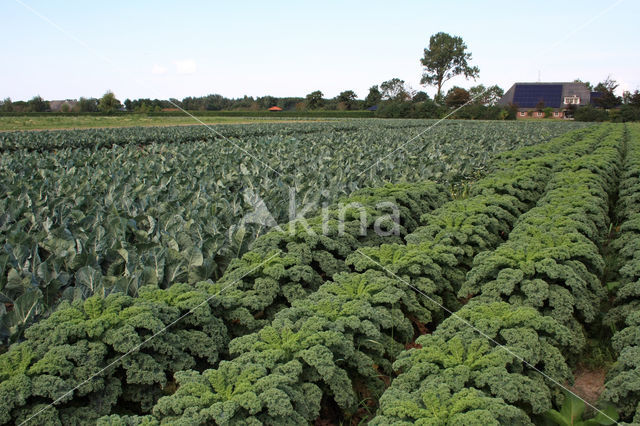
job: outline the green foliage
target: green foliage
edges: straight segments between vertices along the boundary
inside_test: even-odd
[[[348,90],[340,93],[336,98],[337,101],[341,103],[345,106],[345,109],[350,110],[353,108],[355,101],[357,97],[354,91],[350,90]]]
[[[615,407],[609,406],[603,410],[599,411],[595,417],[587,420],[582,419],[585,409],[585,402],[581,399],[572,393],[565,391],[565,400],[560,411],[550,410],[545,414],[545,418],[554,424],[564,426],[586,426],[609,425],[617,424],[618,416]]]
[[[469,89],[469,94],[471,98],[473,103],[485,106],[493,106],[502,98],[504,94],[504,90],[497,85],[486,87],[481,84],[480,85],[474,86]]]
[[[0,423],[14,421],[19,423],[36,414],[38,421],[57,423],[82,423],[110,413],[116,405],[125,405],[135,412],[146,412],[163,393],[173,373],[195,367],[202,363],[210,365],[217,362],[221,352],[226,350],[227,340],[226,327],[216,317],[203,292],[193,291],[188,285],[176,285],[166,291],[148,287],[141,289],[139,297],[134,298],[121,294],[114,294],[107,297],[93,296],[85,301],[65,302],[49,317],[40,321],[25,332],[25,341],[11,346],[8,352],[0,355],[0,400],[2,405]],[[37,414],[51,402],[55,405]]]
[[[576,327],[575,321],[592,322],[598,317],[601,303],[606,293],[599,278],[604,268],[604,262],[597,245],[608,229],[608,192],[613,184],[619,161],[619,142],[622,137],[622,128],[605,127],[609,133],[604,140],[586,138],[570,150],[580,158],[560,163],[559,170],[549,182],[545,196],[540,199],[536,207],[522,216],[509,237],[509,241],[492,252],[482,253],[475,258],[473,268],[459,294],[462,298],[470,294],[480,294],[484,297],[532,306],[552,316],[565,325]]]
[[[461,424],[473,426],[490,425],[533,425],[524,412],[506,403],[501,399],[488,397],[479,390],[472,388],[453,389],[445,383],[438,385],[425,384],[413,395],[397,392],[391,387],[385,394],[385,409],[368,423],[375,426],[394,425],[457,425]]]
[[[307,108],[312,109],[316,109],[322,107],[324,102],[323,98],[323,94],[321,91],[317,90],[308,94],[306,97],[306,104]]]
[[[168,247],[178,253],[177,266],[167,260],[162,269],[171,278],[154,281],[160,269],[140,271],[140,277],[151,277],[151,285],[138,288],[136,299],[121,293],[68,302],[25,332],[25,341],[12,346],[0,359],[0,400],[5,401],[4,422],[18,422],[61,396],[61,401],[39,415],[38,420],[65,423],[100,422],[104,424],[207,423],[274,423],[297,424],[316,420],[323,400],[333,400],[346,416],[357,413],[360,392],[381,395],[393,362],[416,335],[442,320],[441,308],[434,301],[459,308],[455,295],[477,254],[502,244],[521,215],[542,198],[545,187],[558,191],[563,184],[577,190],[612,185],[613,179],[589,179],[583,169],[599,176],[615,171],[615,162],[597,147],[612,147],[613,139],[598,140],[610,127],[582,132],[577,142],[572,135],[538,148],[538,153],[551,152],[541,160],[530,159],[534,149],[502,158],[494,167],[495,175],[472,189],[470,197],[438,206],[449,198],[433,183],[403,184],[359,191],[354,186],[343,202],[358,203],[369,215],[385,213],[381,222],[365,219],[364,230],[399,228],[386,245],[378,235],[361,235],[360,207],[328,208],[326,223],[321,215],[307,220],[311,233],[300,220],[292,224],[291,233],[274,230],[256,240],[253,249],[231,265],[216,283],[200,280],[207,275],[207,261],[217,260],[206,245],[193,244],[196,219],[176,222],[173,234],[152,215],[127,217],[111,209],[106,212],[121,239],[110,240],[106,233],[94,239],[97,243],[116,244],[106,249],[78,250],[77,231],[97,230],[95,219],[75,228],[73,221],[84,208],[81,199],[70,209],[62,231],[42,215],[46,237],[40,246],[34,238],[36,253],[4,242],[2,289],[28,288],[29,277],[20,275],[21,260],[54,252],[63,259],[50,282],[96,288],[110,276],[135,277],[139,261],[156,227],[161,226],[160,238],[173,238]],[[446,365],[442,377],[424,389],[419,399],[435,407],[441,417],[462,421],[529,423],[524,410],[548,410],[544,381],[514,358],[465,334],[449,320],[424,339],[439,339],[449,356],[465,368],[477,357],[511,386],[539,390],[527,398],[525,392],[508,394],[479,369],[468,374],[472,389],[465,391],[466,375],[452,381]],[[570,332],[528,307],[491,305],[487,310],[472,303],[460,312],[503,343],[524,352],[529,361],[558,379],[569,378],[561,352],[575,344]],[[458,151],[443,144],[430,161],[456,154],[456,161],[466,161]],[[182,151],[152,146],[163,158],[160,167]],[[399,224],[379,202],[391,201],[399,207]],[[39,222],[14,211],[22,230]],[[500,148],[495,147],[483,161],[474,152],[469,161],[474,170]],[[103,252],[110,263],[82,264],[87,253],[99,260]],[[597,222],[598,204],[578,223]],[[21,199],[26,212],[36,198],[34,192]],[[165,207],[175,214],[175,208],[188,209],[181,200]],[[388,275],[376,262],[388,267],[403,280]],[[586,197],[596,199],[603,190],[585,191]],[[576,227],[579,236],[593,231],[589,226]],[[336,219],[343,215],[346,219],[342,235]],[[588,152],[598,161],[575,160]],[[562,199],[560,192],[556,198],[545,195],[548,205]],[[242,175],[258,174],[249,163]],[[24,317],[25,308],[5,313]],[[574,183],[563,175],[575,169]],[[608,158],[614,165],[608,168],[599,164]],[[166,176],[167,183],[177,178],[173,173]],[[461,347],[471,358],[459,357]],[[125,202],[125,211],[138,208]],[[451,169],[439,176],[453,176]],[[10,238],[25,237],[17,231]]]
[[[238,126],[225,127],[225,136],[243,142],[235,147],[203,127],[188,127],[17,133],[0,134],[0,151],[13,154],[0,156],[0,302],[7,307],[0,309],[2,339],[18,338],[26,325],[51,310],[60,298],[70,300],[118,291],[133,295],[145,284],[166,288],[176,282],[194,283],[208,279],[220,279],[232,259],[242,256],[258,236],[265,234],[271,224],[288,222],[291,203],[288,185],[296,186],[296,208],[312,206],[305,216],[314,216],[318,232],[321,205],[330,205],[330,220],[336,220],[336,202],[366,186],[382,186],[386,181],[423,182],[426,176],[451,185],[480,175],[495,154],[517,146],[533,144],[566,131],[567,127],[543,126],[534,134],[516,124],[494,128],[487,123],[443,124],[434,128],[411,156],[401,150],[376,164],[394,145],[387,141],[406,141],[422,121],[399,123],[381,121],[370,124],[349,122]],[[378,245],[371,232],[368,239],[353,236],[357,222],[350,220],[345,231],[351,234],[336,241],[313,237],[270,235],[264,245],[273,244],[288,254],[287,243],[303,244],[301,248],[290,248],[300,258],[307,249],[304,265],[320,263],[315,276],[307,267],[304,272],[310,279],[309,291],[344,267],[341,259],[360,245]],[[396,241],[414,228],[424,202],[412,195],[379,194],[383,199],[400,203],[400,223],[405,230],[385,241]],[[390,209],[369,204],[367,212],[389,215]],[[273,169],[293,178],[286,182],[265,166],[266,158]],[[474,149],[461,148],[457,138],[465,139]],[[369,193],[372,198],[353,198],[366,204],[378,195]],[[247,159],[241,148],[256,155]],[[320,185],[326,193],[317,193]]]
[[[434,412],[445,412],[438,424],[449,424],[450,413],[440,408],[452,405],[457,392],[472,391],[505,405],[489,414],[484,423],[529,423],[528,415],[535,416],[547,412],[560,397],[555,384],[571,381],[569,362],[580,353],[584,343],[580,324],[573,315],[583,320],[595,320],[604,292],[598,278],[604,267],[597,245],[607,228],[608,192],[614,187],[624,130],[613,125],[579,133],[577,140],[571,137],[563,138],[548,146],[528,148],[500,156],[497,167],[526,163],[550,166],[552,175],[536,207],[519,216],[507,242],[494,251],[480,251],[459,293],[460,297],[476,294],[475,298],[451,317],[440,324],[432,334],[419,337],[415,342],[418,347],[401,353],[393,368],[401,373],[380,399],[380,410],[373,424],[407,424],[411,422],[430,424]],[[521,190],[493,177],[492,181],[481,182],[473,191],[496,196],[495,188],[515,194],[528,194]],[[509,411],[520,414],[520,420],[500,421],[498,415]],[[440,388],[453,389],[434,399],[432,390]],[[559,288],[555,293],[540,291],[545,286]],[[571,289],[564,291],[565,299],[557,298],[565,284]],[[546,157],[532,161],[540,152],[548,153]],[[535,197],[530,197],[528,204],[536,203]],[[505,298],[509,303],[498,301]]]
[[[424,49],[424,55],[421,62],[424,67],[424,73],[421,80],[421,84],[435,85],[437,89],[436,99],[440,98],[442,86],[450,79],[459,75],[463,75],[467,78],[471,78],[475,79],[479,73],[479,68],[468,64],[471,59],[471,53],[467,51],[467,47],[460,36],[452,36],[444,32],[440,32],[431,36],[429,42],[429,47]]]
[[[333,400],[347,417],[356,413],[359,399],[356,389],[365,389],[372,395],[381,394],[385,386],[381,376],[393,374],[391,363],[426,325],[435,324],[441,319],[441,308],[432,302],[454,295],[454,282],[461,283],[473,257],[477,252],[495,247],[502,241],[500,237],[535,200],[535,187],[540,197],[556,161],[549,159],[535,163],[525,160],[535,172],[528,172],[507,162],[501,180],[483,186],[484,190],[475,197],[447,203],[422,218],[423,225],[407,236],[408,245],[390,244],[362,248],[347,258],[346,265],[352,265],[358,273],[338,272],[309,296],[291,301],[291,306],[278,311],[269,323],[257,331],[235,338],[229,345],[230,360],[200,374],[193,372],[179,374],[180,386],[175,394],[161,398],[153,409],[154,416],[167,422],[226,423],[248,422],[252,423],[311,422],[317,417],[323,398]],[[424,336],[419,339],[442,339],[429,347],[437,348],[450,341],[452,354],[465,342],[474,342],[470,356],[486,359],[492,373],[499,370],[505,372],[492,382],[489,373],[479,371],[477,391],[463,391],[464,380],[456,382],[454,389],[447,380],[436,382],[447,388],[427,389],[419,399],[433,399],[445,391],[456,403],[444,402],[439,406],[443,416],[466,419],[479,413],[482,419],[510,419],[517,423],[530,424],[523,410],[498,398],[510,396],[512,402],[543,412],[550,408],[551,393],[541,378],[533,373],[522,374],[524,364],[514,356],[490,345],[475,336],[465,336],[463,330],[452,325],[442,327],[441,335]],[[560,351],[573,343],[571,333],[551,319],[540,316],[534,309],[496,304],[466,309],[466,316],[504,343],[520,351],[526,349],[527,361],[561,381],[570,374]],[[536,181],[520,200],[512,195],[495,195],[508,186],[519,187],[532,178]],[[380,265],[400,276],[400,280],[388,274]],[[507,379],[514,383],[509,387],[499,386]],[[353,197],[367,200],[366,192]],[[513,392],[514,385],[523,388],[520,393]],[[495,408],[482,411],[485,403]],[[495,397],[485,392],[501,393]]]
[[[49,102],[44,100],[40,95],[34,97],[27,102],[27,111],[32,112],[44,112],[50,110]]]
[[[638,178],[640,173],[640,127],[636,125],[628,125],[627,154],[621,179],[619,197],[619,210],[618,215],[621,221],[619,236],[611,246],[616,250],[619,272],[614,308],[610,310],[604,321],[616,331],[612,339],[612,345],[619,357],[608,374],[602,399],[618,407],[623,419],[630,421],[640,406],[640,230],[640,182]],[[636,414],[636,422],[640,419],[640,415]]]
[[[429,423],[432,413],[442,412],[442,407],[455,406],[460,395],[468,391],[482,399],[494,422],[504,413],[509,413],[518,424],[530,424],[525,412],[542,413],[551,407],[552,393],[545,379],[538,371],[556,380],[565,381],[571,374],[564,361],[561,350],[570,342],[570,332],[550,318],[541,316],[535,309],[511,306],[506,303],[472,303],[459,310],[455,316],[444,321],[433,334],[419,337],[416,342],[419,347],[402,353],[393,366],[400,374],[380,399],[379,417],[373,420],[373,424],[392,423],[411,420]],[[438,424],[449,424],[453,419],[445,420],[455,413],[445,411],[435,417],[444,416]],[[437,389],[450,391],[433,393]]]
[[[108,90],[100,99],[98,102],[98,109],[100,112],[109,114],[114,112],[121,108],[121,102],[116,98],[114,93]]]
[[[448,91],[445,97],[445,104],[450,108],[458,108],[466,104],[471,101],[471,96],[468,90],[455,86]]]
[[[589,122],[598,122],[607,121],[609,118],[609,114],[604,110],[596,108],[590,105],[588,105],[577,108],[574,113],[574,118],[576,121]]]
[[[237,294],[237,306],[222,313],[230,328],[231,333],[236,336],[258,329],[273,319],[274,314],[283,308],[317,290],[322,283],[340,273],[350,271],[345,259],[360,247],[375,246],[385,242],[399,242],[404,235],[417,227],[417,218],[444,203],[448,198],[440,186],[429,182],[415,184],[387,185],[379,188],[358,190],[340,202],[339,207],[329,209],[308,221],[308,228],[299,223],[279,231],[272,231],[254,241],[252,249],[240,259],[233,261],[218,283],[222,287],[228,283],[233,285],[232,294]],[[395,222],[385,203],[392,204],[397,210],[399,224]],[[397,225],[398,234],[392,234]]]
[[[377,105],[382,99],[382,95],[377,85],[375,85],[369,88],[369,92],[366,97],[364,103],[364,105],[366,108]]]

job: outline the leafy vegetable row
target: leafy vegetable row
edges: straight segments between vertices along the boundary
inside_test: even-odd
[[[231,261],[245,253],[258,235],[263,235],[271,224],[289,222],[292,205],[299,212],[310,204],[315,206],[307,215],[317,214],[321,205],[331,204],[363,187],[381,186],[388,182],[411,182],[436,179],[444,184],[460,182],[483,173],[495,154],[510,149],[540,142],[569,128],[552,123],[532,127],[529,123],[442,123],[420,138],[420,143],[412,144],[409,155],[404,149],[387,156],[416,134],[415,127],[426,122],[352,121],[328,124],[320,123],[236,126],[221,129],[231,140],[213,136],[210,130],[202,128],[148,128],[0,134],[0,138],[25,147],[0,157],[0,321],[0,340],[19,335],[24,325],[50,312],[60,299],[73,300],[118,291],[135,296],[142,285],[154,285],[164,289],[177,281],[195,284],[205,279],[219,280]],[[16,315],[6,316],[1,305]],[[290,188],[296,188],[295,199],[291,196]]]
[[[460,297],[472,297],[471,301],[440,325],[432,334],[419,337],[415,343],[421,347],[402,352],[393,367],[400,373],[380,399],[380,410],[371,423],[377,425],[418,423],[423,424],[530,424],[552,408],[554,400],[560,401],[558,386],[572,379],[569,364],[585,344],[581,324],[594,320],[605,293],[599,280],[604,263],[597,247],[608,228],[608,194],[613,188],[619,163],[623,129],[610,124],[575,144],[559,164],[537,206],[521,216],[506,242],[495,250],[482,252],[475,257],[472,268],[458,293]]]
[[[492,248],[505,238],[516,219],[541,196],[554,166],[563,154],[550,154],[541,158],[519,162],[500,171],[486,181],[481,181],[473,191],[478,193],[469,199],[451,202],[423,217],[424,226],[407,236],[408,246],[396,244],[365,248],[346,259],[361,273],[340,273],[307,298],[293,302],[291,307],[280,311],[271,323],[258,331],[232,340],[230,346],[231,360],[221,362],[217,369],[178,372],[175,376],[179,387],[174,395],[161,398],[153,409],[154,418],[109,417],[102,420],[106,423],[152,421],[189,424],[212,423],[225,424],[234,422],[292,424],[314,421],[322,406],[334,403],[348,414],[354,414],[358,408],[358,393],[364,396],[383,392],[385,375],[391,374],[391,360],[426,326],[435,321],[431,314],[441,309],[431,301],[437,297],[449,304],[448,296],[455,295],[475,254]],[[574,143],[570,137],[540,148],[540,152],[569,149]],[[426,297],[381,270],[383,264],[430,298]]]
[[[227,138],[237,141],[245,138],[277,136],[295,136],[343,132],[347,133],[361,130],[363,126],[380,129],[406,129],[423,128],[429,125],[428,120],[347,120],[315,123],[266,123],[247,125],[227,125],[220,127],[215,131],[194,122],[193,126],[151,127],[141,127],[98,129],[11,132],[0,132],[0,152],[7,152],[29,150],[42,152],[70,148],[82,148],[99,149],[132,144],[141,146],[168,141],[178,144],[204,140],[222,139]],[[536,126],[536,132],[545,140],[562,134],[569,130],[584,127],[585,123],[547,123]],[[526,127],[519,123],[498,123],[507,127]],[[451,123],[440,123],[439,127],[446,126]]]
[[[0,356],[0,423],[25,420],[56,400],[55,407],[44,410],[36,420],[45,422],[82,423],[111,412],[117,406],[125,406],[133,412],[148,412],[155,401],[175,385],[171,379],[174,372],[194,368],[213,367],[226,352],[229,339],[257,329],[270,321],[278,310],[316,290],[324,280],[348,269],[345,260],[348,254],[365,245],[378,244],[386,238],[394,242],[417,226],[417,218],[449,199],[442,187],[430,181],[418,184],[403,184],[359,191],[343,201],[348,208],[331,207],[308,221],[309,229],[293,224],[291,230],[272,231],[257,240],[254,249],[232,264],[223,278],[216,283],[202,282],[195,285],[175,284],[165,290],[152,286],[142,287],[135,298],[115,292],[104,298],[95,295],[85,301],[65,302],[51,316],[36,323],[25,332],[25,341],[11,346],[8,352]],[[390,236],[385,237],[375,232],[376,227]],[[389,205],[394,205],[398,212],[389,212]]]
[[[629,134],[626,159],[620,185],[618,217],[621,223],[619,237],[611,244],[617,254],[619,270],[619,281],[617,285],[615,304],[604,321],[616,331],[611,342],[618,355],[618,359],[608,375],[602,399],[613,403],[620,411],[624,418],[630,420],[635,413],[634,424],[640,423],[640,126],[628,124]]]

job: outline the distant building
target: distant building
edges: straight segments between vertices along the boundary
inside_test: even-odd
[[[540,118],[544,117],[543,109],[548,108],[553,108],[552,116],[555,118],[570,118],[575,108],[592,104],[592,100],[600,96],[600,93],[590,91],[586,84],[582,83],[568,82],[544,83],[536,82],[538,83],[515,83],[504,95],[498,102],[498,105],[504,106],[515,105],[518,111],[517,118]]]
[[[282,111],[282,108],[275,106],[273,106],[268,109],[270,111]]]
[[[68,112],[72,111],[73,107],[77,104],[77,100],[73,99],[67,99],[65,100],[54,100],[48,101],[50,108],[52,112],[58,112],[63,111]],[[62,107],[65,106],[67,107]]]

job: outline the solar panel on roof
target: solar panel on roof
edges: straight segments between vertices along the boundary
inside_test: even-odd
[[[514,92],[513,103],[522,108],[535,108],[542,100],[546,107],[559,108],[562,102],[562,91],[563,87],[561,84],[555,85],[548,84],[550,85],[517,85]]]

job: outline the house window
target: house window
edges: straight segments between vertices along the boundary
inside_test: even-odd
[[[526,116],[526,112],[525,111],[521,111],[520,114],[521,117],[525,117]]]
[[[565,97],[564,98],[564,104],[569,105],[573,104],[577,105],[580,104],[580,97],[576,96],[567,96]]]
[[[557,111],[556,110],[553,114],[554,117],[559,117],[560,115],[561,114]]]
[[[538,112],[537,111],[536,116],[540,117],[544,114],[542,112]]]

